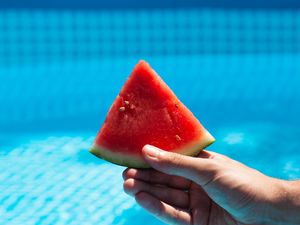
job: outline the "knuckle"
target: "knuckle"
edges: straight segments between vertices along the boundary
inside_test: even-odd
[[[176,166],[181,166],[183,162],[183,157],[181,155],[173,153],[169,158],[170,162]]]
[[[123,188],[126,194],[127,192],[127,194],[131,193],[133,186],[133,181],[131,179],[127,179],[123,184]]]
[[[181,219],[180,220],[181,216],[181,211],[179,210],[174,210],[172,214],[173,224],[181,224],[179,222]]]
[[[201,177],[201,182],[203,186],[206,186],[215,181],[216,178],[219,177],[221,172],[223,172],[223,170],[219,162],[214,160],[211,160],[209,164],[207,164],[205,170],[205,174],[199,174],[199,177]]]
[[[154,202],[150,202],[149,204],[151,207],[152,208],[156,208],[159,210],[155,210],[157,211],[153,214],[158,217],[163,217],[165,212],[165,208],[163,204],[160,202],[155,204]]]
[[[213,161],[208,169],[210,177],[214,179],[216,177],[221,173],[219,172],[223,172],[223,168],[222,170],[221,167],[220,162],[216,161]]]
[[[183,166],[183,160],[181,155],[174,153],[167,153],[164,158],[163,156],[161,160],[162,164],[160,166],[163,170],[168,171],[171,173],[174,173],[174,168],[178,168],[182,166]]]
[[[180,214],[179,210],[174,210],[173,214],[173,218],[175,219],[176,222],[179,218],[180,216]]]
[[[219,172],[220,170],[220,162],[216,160],[212,160],[208,169],[212,172],[211,173],[215,174]]]

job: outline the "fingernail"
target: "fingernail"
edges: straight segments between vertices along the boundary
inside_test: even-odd
[[[159,150],[155,147],[150,145],[146,145],[143,147],[143,151],[146,156],[151,158],[156,159],[159,153]]]

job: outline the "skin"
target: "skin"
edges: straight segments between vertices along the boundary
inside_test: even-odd
[[[155,169],[140,169],[140,170],[128,168],[123,172],[124,184],[124,189],[126,193],[134,197],[141,206],[158,218],[168,224],[182,224],[186,225],[190,224],[205,225],[258,225],[262,224],[279,225],[293,225],[300,224],[300,181],[285,181],[269,177],[223,155],[208,151],[202,151],[198,157],[190,157],[164,151],[150,145],[146,145],[142,150],[145,160]]]

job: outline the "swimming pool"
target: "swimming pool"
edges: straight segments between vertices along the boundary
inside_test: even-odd
[[[286,24],[279,20],[263,20],[272,34],[280,32],[279,27],[285,31],[283,36],[270,36],[272,42],[262,46],[251,39],[254,28],[247,23],[242,28],[251,38],[235,29],[234,18],[214,25],[225,31],[214,41],[220,45],[216,46],[208,37],[218,35],[205,23],[212,24],[210,19],[204,20],[202,30],[207,45],[197,45],[194,38],[198,34],[194,27],[177,26],[177,31],[160,40],[161,47],[151,48],[151,42],[144,42],[143,35],[150,31],[137,27],[144,32],[137,42],[141,48],[131,53],[127,48],[119,49],[121,42],[116,39],[100,53],[94,50],[102,46],[93,46],[96,30],[90,27],[86,31],[91,33],[91,40],[78,49],[80,41],[58,45],[59,39],[68,40],[70,33],[61,28],[58,33],[54,25],[49,26],[53,36],[44,39],[45,31],[35,27],[37,47],[28,46],[35,31],[24,31],[22,39],[7,40],[3,30],[10,26],[0,26],[2,37],[2,46],[6,46],[6,50],[0,53],[0,172],[0,224],[125,224],[132,225],[144,223],[161,224],[142,209],[129,197],[123,193],[121,173],[124,168],[113,165],[95,158],[88,151],[110,105],[136,62],[142,57],[148,60],[180,98],[215,136],[217,140],[209,149],[222,153],[241,161],[269,175],[286,179],[296,179],[300,177],[300,127],[300,72],[300,57],[296,43],[300,34],[292,31],[300,25],[298,21],[289,25],[290,17],[284,16]],[[245,37],[232,49],[226,45],[227,32],[235,30],[231,35]],[[130,36],[113,26],[114,34],[109,34],[103,39],[116,35],[125,35],[129,40],[128,48],[134,45]],[[178,43],[186,43],[180,37],[185,37],[185,30],[194,30],[189,44],[178,46]],[[262,11],[256,15],[252,12],[243,17],[247,22],[249,15],[255,18],[269,18]],[[19,36],[20,28],[12,27],[7,34],[10,38]],[[82,17],[66,13],[64,17],[74,29],[72,18]],[[38,26],[44,26],[43,21],[32,22],[25,12],[22,18]],[[44,20],[55,24],[58,20],[54,12]],[[164,46],[165,40],[180,32],[179,38]],[[12,12],[10,23],[14,24],[22,20]],[[200,13],[205,18],[212,18],[213,12]],[[227,12],[217,11],[219,22]],[[100,17],[105,21],[110,14],[100,13]],[[142,23],[147,23],[147,13],[144,11]],[[169,17],[162,13],[157,13],[163,18],[173,18],[169,11]],[[135,12],[130,12],[126,18],[130,21]],[[188,12],[183,11],[181,16],[183,22]],[[7,47],[16,43],[21,49]],[[116,23],[121,21],[118,12],[112,16],[119,19]],[[286,14],[298,18],[300,13]],[[49,41],[54,49],[46,48]],[[283,19],[273,12],[273,17]],[[266,31],[259,30],[261,37]],[[84,17],[85,24],[90,19]],[[91,21],[97,13],[91,15]],[[276,23],[283,25],[276,28]],[[193,11],[191,15],[198,14]],[[135,34],[131,29],[130,34]]]

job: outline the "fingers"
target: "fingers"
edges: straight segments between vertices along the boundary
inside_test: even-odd
[[[199,186],[195,184],[192,184],[190,190],[190,195],[193,196],[190,200],[190,206],[192,210],[193,220],[193,224],[209,224],[209,219],[211,204],[211,200],[204,190]]]
[[[160,184],[179,189],[187,190],[190,186],[191,185],[191,181],[184,178],[172,175],[169,175],[152,169],[142,170],[133,169],[129,168],[130,169],[126,169],[123,173],[123,176],[124,180],[130,178],[136,179],[150,183],[155,184]]]
[[[142,150],[145,160],[155,169],[164,173],[180,176],[187,178],[194,181],[200,185],[204,185],[210,182],[216,175],[221,169],[220,164],[217,160],[214,160],[214,156],[211,157],[206,155],[204,158],[200,158],[185,156],[180,154],[164,151],[160,149],[150,145],[146,145]],[[210,154],[207,151],[206,154]]]
[[[151,195],[144,192],[139,192],[141,193],[136,194],[135,198],[136,200],[140,205],[151,213],[159,219],[163,221],[168,224],[188,225],[191,224],[191,217],[188,211],[183,210],[172,206],[164,202],[159,200]]]
[[[135,180],[131,178],[128,179],[124,181],[124,189],[126,193],[133,196],[140,192],[146,192],[165,202],[170,204],[176,206],[183,208],[188,208],[189,206],[189,196],[187,192],[181,190],[160,186],[156,186],[137,180]]]

